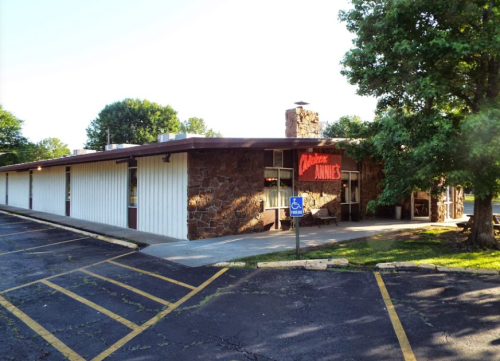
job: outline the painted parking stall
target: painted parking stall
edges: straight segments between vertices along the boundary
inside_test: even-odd
[[[32,235],[40,225],[34,222],[21,222],[15,217],[0,215],[0,227],[8,230],[4,237],[0,237],[0,244],[3,250],[0,255],[2,273],[16,264],[33,265],[24,269],[23,277],[15,277],[8,280],[3,277],[0,283],[0,318],[7,319],[19,335],[19,339],[27,339],[21,334],[29,334],[33,337],[43,339],[49,346],[34,342],[45,350],[45,355],[50,354],[51,359],[88,360],[103,360],[172,312],[223,274],[227,269],[203,271],[205,277],[200,284],[188,284],[183,276],[180,280],[137,267],[137,260],[132,261],[126,257],[149,258],[141,264],[151,263],[150,257],[141,255],[114,245],[100,244],[106,253],[88,258],[78,256],[74,253],[80,253],[90,246],[96,246],[95,241],[88,237],[71,238],[79,234],[49,227],[43,230],[53,233],[52,237],[45,235],[39,238]],[[53,269],[65,271],[60,273],[40,272],[56,254],[67,254],[66,259],[59,265],[52,263]],[[14,341],[12,354],[21,354],[20,358],[31,358],[22,356],[29,346],[17,347]],[[75,248],[73,242],[91,242]],[[77,260],[73,267],[62,264],[72,263],[73,255]],[[179,273],[183,270],[176,269],[169,274]],[[138,310],[144,311],[137,317]],[[98,262],[87,263],[91,259]]]

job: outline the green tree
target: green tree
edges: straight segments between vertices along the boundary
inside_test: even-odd
[[[209,130],[203,119],[201,118],[192,117],[185,121],[181,123],[180,128],[180,133],[184,133],[201,134],[207,137],[218,137],[218,138],[222,137],[222,134],[213,130],[211,127]]]
[[[167,105],[166,107],[157,104],[146,100],[132,99],[127,99],[105,106],[96,119],[94,119],[86,130],[88,139],[84,147],[88,149],[102,150],[107,143],[108,135],[107,131],[109,130],[110,143],[118,144],[147,144],[156,142],[158,135],[169,132],[176,133],[179,131],[180,122],[177,117],[177,112]]]
[[[356,138],[360,131],[363,126],[363,122],[359,116],[343,116],[338,120],[328,124],[322,135],[327,138]]]
[[[355,47],[346,54],[342,62],[344,68],[342,72],[352,84],[358,85],[358,94],[378,97],[378,120],[373,138],[369,140],[379,156],[384,158],[386,179],[382,196],[379,201],[385,203],[410,193],[417,187],[445,176],[452,172],[456,175],[468,173],[467,166],[460,158],[455,156],[460,145],[461,125],[469,115],[479,113],[485,101],[498,98],[500,87],[500,7],[496,0],[421,0],[403,1],[381,0],[350,0],[355,8],[339,13],[340,20],[346,22],[348,30],[356,34],[354,41]],[[475,200],[475,209],[478,213],[469,240],[472,244],[487,247],[499,244],[494,240],[491,219],[486,219],[487,209],[492,209],[491,196],[496,190],[491,188]],[[450,176],[448,182],[460,179]]]
[[[59,158],[64,155],[69,155],[70,151],[67,145],[57,138],[50,138],[50,137],[42,140],[35,145],[35,156],[36,160]]]
[[[30,156],[33,149],[29,149],[32,145],[22,134],[22,127],[23,121],[17,118],[11,113],[3,109],[0,104],[0,166],[26,162],[31,160]]]
[[[461,133],[459,137],[461,147],[457,150],[463,166],[463,170],[451,173],[449,177],[455,177],[461,181],[465,180],[465,186],[470,185],[474,187],[475,202],[474,207],[474,214],[475,218],[490,220],[492,219],[492,207],[491,209],[492,198],[500,194],[500,103],[484,105],[480,112],[472,114],[462,121],[460,129]],[[481,238],[483,244],[489,248],[500,248],[497,242],[489,237],[483,239],[484,235],[477,233],[475,237]],[[479,228],[473,228],[471,232],[481,232]]]

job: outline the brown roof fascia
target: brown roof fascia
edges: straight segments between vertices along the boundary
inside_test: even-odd
[[[48,167],[88,163],[102,161],[117,160],[165,154],[168,153],[176,153],[200,150],[233,149],[296,149],[319,148],[323,147],[328,148],[334,148],[341,139],[303,138],[189,138],[187,139],[170,141],[122,149],[117,149],[113,150],[81,155],[65,157],[28,163],[18,164],[0,167],[0,172],[15,171],[24,171],[40,167]]]

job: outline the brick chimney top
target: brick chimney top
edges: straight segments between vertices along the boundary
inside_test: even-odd
[[[285,136],[289,138],[319,138],[320,130],[319,118],[318,113],[309,110],[303,109],[300,105],[299,107],[287,110],[286,113],[286,123]]]

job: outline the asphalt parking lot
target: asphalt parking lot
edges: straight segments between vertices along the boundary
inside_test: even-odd
[[[203,267],[190,268],[72,232],[0,213],[0,360],[7,360],[276,360],[500,360],[500,278],[493,276],[430,274],[376,274],[369,272],[256,270]]]

